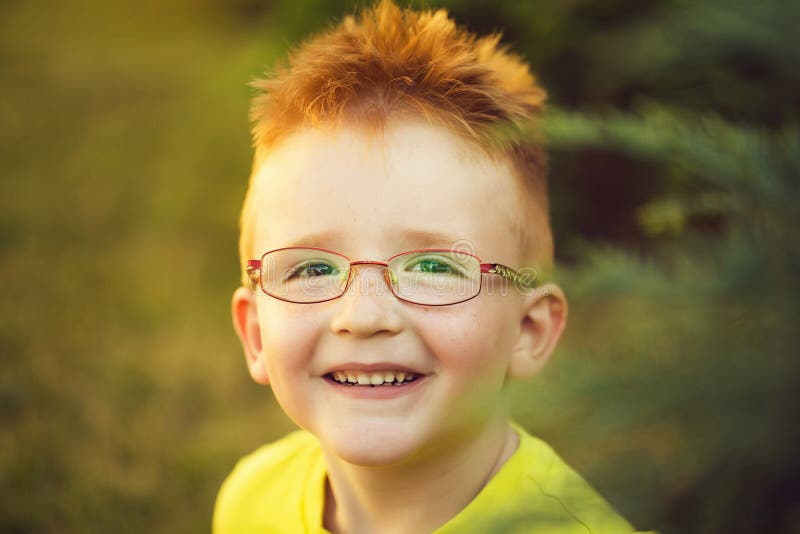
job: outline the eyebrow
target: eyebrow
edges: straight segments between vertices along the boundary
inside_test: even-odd
[[[405,230],[400,233],[400,241],[404,244],[412,243],[419,246],[423,247],[439,245],[449,248],[453,248],[458,242],[463,241],[463,238],[444,233],[425,230]]]
[[[410,245],[417,248],[438,247],[451,248],[464,239],[453,235],[445,233],[421,229],[407,229],[398,232],[397,236],[393,236],[395,243],[402,247]],[[304,235],[294,240],[292,246],[315,246],[324,247],[334,242],[337,246],[341,244],[341,233],[330,231],[323,231]]]

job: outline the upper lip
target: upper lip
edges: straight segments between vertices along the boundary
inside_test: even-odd
[[[345,362],[347,363],[337,364],[327,369],[323,374],[324,375],[337,371],[345,371],[349,370],[354,371],[370,372],[377,371],[399,371],[423,375],[424,373],[415,368],[405,365],[396,363],[388,362],[365,363],[361,362]]]

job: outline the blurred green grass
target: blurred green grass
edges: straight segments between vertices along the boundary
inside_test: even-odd
[[[17,1],[0,3],[0,167],[0,285],[4,303],[0,312],[1,530],[5,532],[194,532],[208,530],[216,489],[239,456],[293,428],[268,392],[249,381],[229,318],[229,296],[239,280],[236,223],[250,165],[246,84],[283,54],[288,46],[356,5],[351,2],[172,1],[159,3],[68,2],[43,6]],[[532,382],[514,386],[515,416],[574,465],[638,526],[670,532],[798,532],[800,516],[794,408],[797,404],[797,229],[798,114],[795,36],[790,24],[798,7],[782,2],[570,2],[445,2],[458,21],[482,33],[500,27],[544,81],[556,110],[547,124],[553,155],[552,190],[560,275],[572,307],[566,338],[549,368]]]

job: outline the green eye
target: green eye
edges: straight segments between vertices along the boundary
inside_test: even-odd
[[[413,272],[420,272],[430,274],[443,274],[463,276],[463,271],[454,264],[454,263],[441,258],[422,258],[411,265],[409,270]]]
[[[297,267],[291,271],[287,277],[289,279],[297,277],[317,277],[334,275],[338,273],[338,269],[334,266],[321,262],[308,262]]]
[[[444,264],[444,263],[432,260],[424,260],[417,264],[417,265],[421,271],[425,272],[434,273],[451,273],[452,271],[449,265]]]

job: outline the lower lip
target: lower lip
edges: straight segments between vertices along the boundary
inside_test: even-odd
[[[327,377],[323,377],[323,380],[329,384],[334,390],[343,395],[354,398],[369,399],[388,399],[397,398],[411,393],[420,387],[420,384],[427,380],[428,376],[422,376],[410,382],[404,383],[402,385],[378,386],[373,387],[369,386],[345,385]]]

